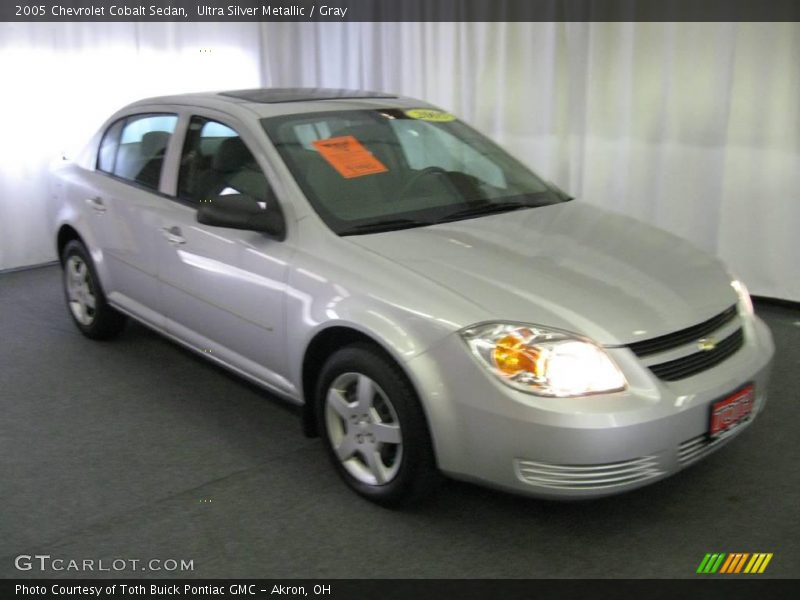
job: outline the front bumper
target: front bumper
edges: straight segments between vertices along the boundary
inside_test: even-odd
[[[408,362],[428,418],[440,469],[451,476],[538,497],[557,498],[589,498],[619,493],[667,477],[722,446],[743,431],[764,408],[774,347],[768,327],[756,316],[743,321],[745,341],[741,349],[719,365],[696,375],[673,382],[658,380],[626,347],[608,350],[628,378],[629,389],[618,393],[580,398],[544,398],[520,392],[504,385],[476,363],[457,334]],[[755,406],[748,420],[714,440],[707,438],[711,404],[750,383],[755,384]]]

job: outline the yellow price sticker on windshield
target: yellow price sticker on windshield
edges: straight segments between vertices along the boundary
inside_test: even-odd
[[[448,122],[453,121],[457,118],[453,114],[433,109],[413,109],[405,111],[405,115],[411,118],[421,120],[435,122]]]

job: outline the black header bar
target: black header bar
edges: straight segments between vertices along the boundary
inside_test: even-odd
[[[800,1],[795,0],[219,0],[4,0],[0,4],[0,21],[54,22],[85,21],[172,22],[195,21],[267,22],[439,22],[454,21],[491,22],[495,21],[542,22],[640,21],[647,22],[679,21],[710,22],[727,21],[800,21]]]
[[[600,580],[583,579],[509,580],[430,579],[416,580],[275,579],[143,579],[139,580],[107,578],[97,579],[9,579],[0,581],[0,597],[5,599],[16,598],[61,599],[66,598],[129,599],[157,597],[174,599],[279,598],[286,600],[347,600],[370,599],[390,600],[427,599],[447,600],[453,598],[461,600],[496,599],[511,600],[583,599],[640,598],[650,600],[673,600],[686,597],[713,600],[780,598],[796,597],[800,587],[798,580],[763,579],[758,576],[727,577],[696,576],[688,579],[663,580],[651,579],[623,580],[604,579]]]

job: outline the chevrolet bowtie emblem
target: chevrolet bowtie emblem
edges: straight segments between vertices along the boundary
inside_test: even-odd
[[[702,351],[710,351],[716,348],[717,342],[712,336],[707,338],[703,338],[697,341],[697,345],[698,349]]]

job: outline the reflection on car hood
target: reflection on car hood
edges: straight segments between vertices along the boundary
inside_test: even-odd
[[[706,320],[737,301],[728,276],[720,261],[679,238],[629,218],[574,201],[560,204],[419,228],[347,238],[352,242],[399,263],[483,307],[488,319],[536,323],[581,333],[608,345],[627,343],[668,333]]]

